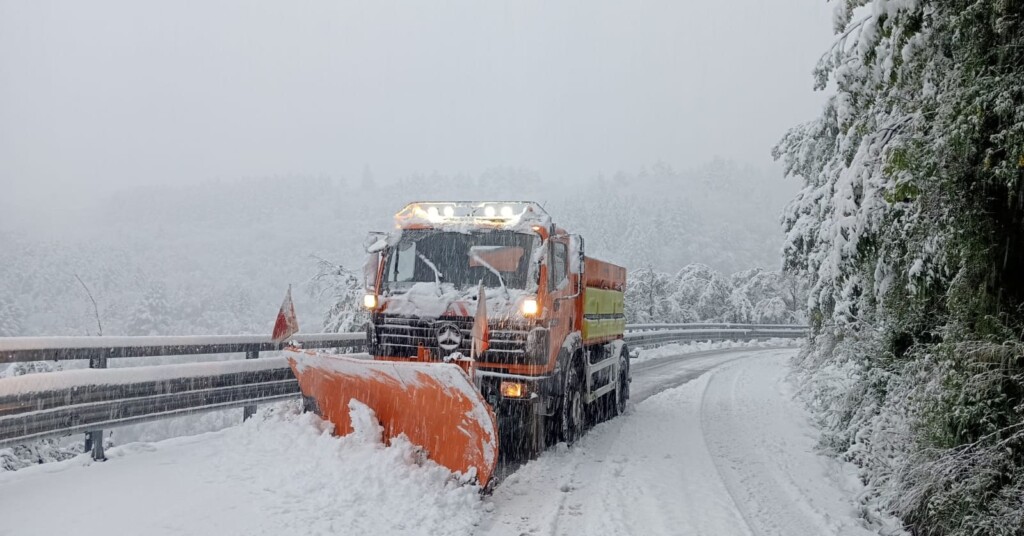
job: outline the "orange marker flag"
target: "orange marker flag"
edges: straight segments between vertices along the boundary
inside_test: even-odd
[[[298,332],[299,328],[291,294],[291,286],[289,285],[288,290],[277,317],[273,331],[272,337],[272,341],[276,343],[282,342],[292,335]]]
[[[487,350],[489,346],[489,330],[487,321],[486,298],[483,287],[481,282],[479,289],[477,308],[472,330],[472,356],[475,360],[479,355]]]

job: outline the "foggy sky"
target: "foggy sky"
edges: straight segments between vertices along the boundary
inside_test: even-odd
[[[824,97],[811,91],[810,70],[830,41],[830,6],[823,0],[592,1],[330,2],[205,1],[201,2],[77,1],[64,2],[0,0],[0,183],[8,199],[111,191],[132,184],[153,184],[285,174],[318,174],[357,177],[366,164],[381,178],[431,171],[477,173],[489,167],[510,165],[534,169],[547,179],[574,179],[665,161],[680,168],[720,156],[768,166],[770,149],[788,127],[817,115]]]

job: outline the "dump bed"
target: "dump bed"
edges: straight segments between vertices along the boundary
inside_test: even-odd
[[[624,297],[626,278],[626,268],[590,257],[585,257],[584,273],[583,315],[581,329],[585,344],[596,344],[622,338],[625,330]]]
[[[590,257],[585,257],[584,284],[587,287],[592,287],[602,289],[612,289],[622,292],[625,290],[626,272],[626,268]]]

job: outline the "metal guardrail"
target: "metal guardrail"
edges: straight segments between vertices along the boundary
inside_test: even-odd
[[[141,337],[24,337],[0,338],[0,363],[61,360],[92,360],[113,358],[171,356],[278,351],[284,348],[286,344],[271,342],[267,336],[249,335],[229,335],[225,336],[163,336]],[[339,334],[296,334],[290,339],[301,343],[304,348],[365,348],[365,333],[343,333]]]
[[[675,342],[710,341],[741,340],[759,340],[775,338],[785,338],[792,339],[806,337],[807,329],[802,327],[796,328],[789,326],[773,329],[762,327],[751,329],[738,328],[734,326],[729,328],[704,328],[672,329],[641,331],[632,331],[626,334],[626,342],[634,348],[639,348]]]
[[[90,360],[90,369],[28,375],[0,380],[0,447],[46,437],[86,431],[86,451],[91,450],[95,459],[103,459],[102,429],[201,412],[245,406],[244,419],[252,414],[256,404],[292,398],[300,392],[296,381],[283,357],[254,360],[262,352],[281,350],[283,345],[258,336],[218,336],[214,337],[98,337],[0,338],[0,363],[51,360]],[[635,347],[646,347],[673,342],[740,340],[805,337],[806,327],[787,325],[689,324],[639,324],[627,326],[626,342]],[[246,353],[247,360],[228,361],[106,369],[107,358],[213,354]],[[337,348],[353,352],[365,350],[365,333],[295,335],[293,339],[306,348]]]
[[[244,406],[243,420],[255,414],[256,404],[293,396],[298,392],[298,385],[286,363],[281,362],[276,375],[288,380],[287,384],[255,374],[238,376],[216,375],[213,369],[208,370],[205,384],[192,378],[179,384],[192,386],[187,389],[175,389],[172,380],[165,379],[160,382],[142,382],[128,387],[105,384],[108,379],[101,374],[92,379],[96,384],[56,388],[40,385],[38,390],[19,394],[4,393],[3,384],[11,381],[0,380],[0,446],[28,439],[85,431],[85,450],[92,451],[94,459],[105,459],[103,448],[103,429],[192,413]],[[280,351],[286,345],[273,342],[266,336],[237,335],[229,336],[88,337],[0,338],[0,363],[41,361],[88,360],[90,369],[107,369],[107,359],[117,358],[245,353],[246,359],[258,359],[260,352]],[[365,333],[344,333],[340,334],[297,334],[291,338],[306,348],[332,348],[359,351],[365,348]],[[50,399],[65,401],[60,407],[40,408],[38,402]],[[49,374],[66,375],[82,371],[63,371]],[[82,392],[93,392],[92,398],[82,399]],[[30,415],[19,415],[28,407],[34,407]],[[197,363],[200,368],[211,364]]]
[[[674,330],[715,329],[767,330],[807,330],[807,326],[798,324],[756,324],[734,323],[639,323],[627,325],[627,331],[632,332],[652,330]]]

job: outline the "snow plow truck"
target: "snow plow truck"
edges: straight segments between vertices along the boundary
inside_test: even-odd
[[[366,293],[362,304],[371,312],[366,337],[371,360],[289,348],[287,354],[308,405],[336,426],[336,434],[351,433],[350,408],[353,400],[373,408],[387,440],[403,434],[434,460],[486,488],[500,459],[530,457],[558,440],[573,443],[590,423],[622,413],[629,395],[629,361],[624,339],[624,297],[626,269],[585,255],[583,239],[555,225],[544,209],[534,202],[417,202],[408,205],[395,215],[396,230],[389,233],[371,233],[366,242],[369,258],[364,270]]]

